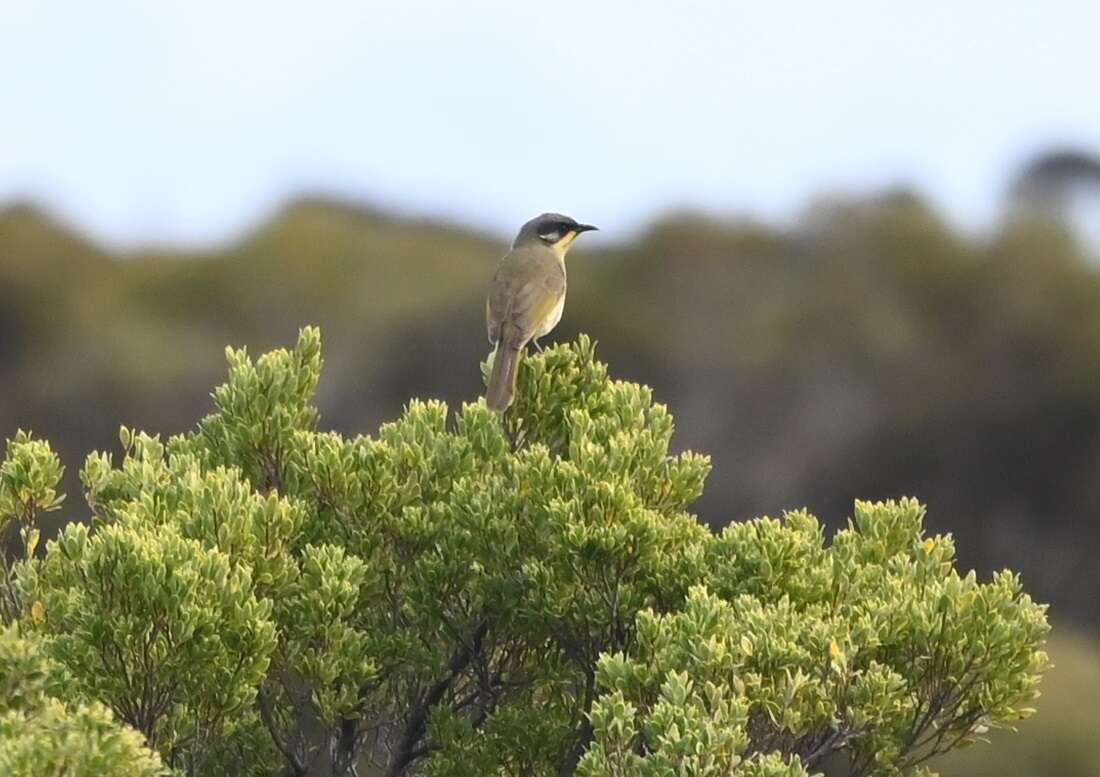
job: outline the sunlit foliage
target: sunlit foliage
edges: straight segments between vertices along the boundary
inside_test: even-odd
[[[673,418],[645,386],[612,379],[585,336],[524,361],[516,405],[503,419],[477,400],[453,411],[439,401],[415,401],[374,436],[347,437],[320,429],[314,398],[322,367],[319,331],[306,328],[294,348],[258,357],[230,349],[228,381],[214,391],[214,410],[194,431],[165,440],[123,428],[121,457],[92,453],[81,474],[93,520],[66,528],[41,557],[18,565],[11,586],[18,618],[41,659],[66,674],[66,704],[88,705],[116,738],[131,744],[138,731],[168,767],[188,775],[519,775],[796,777],[812,772],[829,755],[846,757],[857,774],[893,775],[1027,715],[1045,662],[1046,616],[1008,571],[986,582],[956,572],[952,538],[924,533],[924,509],[913,500],[857,504],[849,528],[827,541],[822,526],[806,511],[734,524],[715,535],[690,512],[711,467],[706,456],[672,452]],[[48,448],[23,436],[9,446],[0,501],[12,519],[32,524],[27,505],[53,506],[60,469]],[[20,748],[24,731],[7,736]]]

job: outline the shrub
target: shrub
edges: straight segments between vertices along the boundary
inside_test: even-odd
[[[145,747],[142,736],[134,730],[116,723],[108,709],[98,702],[85,703],[60,700],[67,691],[65,673],[45,656],[41,646],[21,636],[17,625],[0,628],[0,773],[10,777],[159,777],[167,774],[158,756]]]
[[[1045,665],[1046,616],[1008,572],[984,583],[955,571],[952,538],[923,534],[923,507],[912,500],[857,505],[851,526],[827,543],[819,523],[805,512],[735,524],[715,536],[689,512],[711,467],[705,456],[671,453],[673,419],[644,386],[610,379],[586,337],[525,360],[515,406],[503,419],[477,401],[451,412],[442,403],[414,401],[374,438],[321,431],[312,398],[322,370],[319,333],[306,328],[295,347],[252,358],[230,349],[229,380],[214,392],[215,409],[193,432],[167,440],[122,429],[122,460],[93,453],[81,470],[93,523],[67,527],[41,559],[20,565],[15,589],[43,654],[69,674],[72,698],[102,705],[145,737],[169,766],[185,774],[404,775],[800,775],[841,754],[858,774],[897,774],[1025,715]]]

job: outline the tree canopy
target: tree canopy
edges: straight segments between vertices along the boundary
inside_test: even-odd
[[[91,521],[72,525],[5,575],[6,620],[17,622],[0,635],[0,763],[9,775],[74,774],[123,774],[379,775],[790,776],[817,772],[827,758],[844,758],[855,775],[909,774],[940,752],[979,740],[985,732],[1027,716],[1045,665],[1046,616],[1009,571],[984,582],[956,570],[954,540],[923,530],[924,508],[913,499],[856,504],[849,526],[829,539],[819,521],[806,511],[736,523],[715,534],[690,513],[711,467],[705,455],[672,452],[673,418],[644,385],[612,379],[586,336],[523,361],[515,406],[501,418],[478,400],[452,411],[440,401],[415,401],[374,436],[346,437],[322,430],[313,399],[321,373],[320,334],[308,327],[293,348],[256,357],[229,349],[229,379],[213,393],[215,408],[192,432],[168,438],[122,428],[120,456],[93,452],[80,470]],[[20,531],[32,552],[40,513],[59,505],[60,462],[47,444],[22,433],[10,441],[0,471],[0,521]]]

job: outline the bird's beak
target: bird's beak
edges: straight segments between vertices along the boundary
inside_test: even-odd
[[[578,224],[573,228],[578,234],[589,231],[597,231],[600,229],[594,225],[582,224]]]

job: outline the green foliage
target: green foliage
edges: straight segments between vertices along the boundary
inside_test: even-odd
[[[640,613],[637,645],[631,655],[613,654],[601,659],[599,680],[604,692],[592,712],[598,738],[581,771],[591,776],[622,774],[720,774],[769,752],[797,756],[811,768],[838,749],[847,751],[855,774],[896,774],[944,751],[976,741],[988,730],[1028,716],[1047,658],[1040,648],[1048,631],[1043,607],[1033,604],[1008,572],[980,585],[972,573],[962,578],[953,568],[953,545],[948,537],[922,538],[923,507],[911,500],[875,504],[857,503],[853,524],[824,548],[816,521],[804,513],[790,514],[781,522],[767,519],[731,526],[714,543],[712,578],[720,595],[695,587],[681,611],[664,615]]]
[[[601,651],[628,643],[638,607],[682,598],[701,559],[706,530],[684,511],[699,489],[708,464],[698,456],[669,457],[671,423],[666,410],[653,406],[646,389],[610,381],[585,342],[577,350],[555,349],[526,369],[525,383],[542,383],[555,408],[543,411],[530,391],[519,399],[514,423],[524,428],[512,439],[483,404],[466,405],[452,422],[443,404],[413,402],[400,420],[383,426],[376,440],[315,433],[311,414],[296,410],[299,421],[270,434],[247,419],[253,394],[316,383],[316,334],[307,329],[293,355],[282,356],[284,368],[310,377],[292,381],[276,370],[255,384],[239,376],[256,373],[248,362],[232,364],[230,380],[217,396],[220,412],[204,420],[198,433],[173,443],[180,450],[201,451],[208,461],[243,467],[259,490],[275,484],[306,513],[297,550],[301,578],[276,597],[276,615],[286,640],[261,699],[281,750],[302,761],[357,758],[359,749],[409,767],[432,751],[431,772],[465,774],[479,761],[489,773],[498,757],[551,768],[583,723],[592,694],[595,662]],[[538,726],[544,734],[517,751],[516,735]],[[296,688],[306,682],[311,691],[304,713]],[[249,465],[265,459],[264,450],[279,450],[271,466]],[[308,728],[328,728],[320,741]],[[537,716],[530,714],[536,699],[543,705]]]
[[[60,699],[68,691],[65,673],[50,660],[34,641],[22,637],[15,625],[0,629],[0,773],[8,777],[159,777],[168,773],[155,753],[146,748],[139,733],[114,721],[108,709],[99,703],[76,703]]]
[[[257,487],[269,489],[283,486],[283,465],[297,447],[294,440],[295,433],[313,430],[318,416],[311,403],[321,373],[320,335],[317,329],[307,328],[301,333],[297,347],[292,353],[282,348],[264,355],[253,364],[246,351],[229,348],[226,352],[230,367],[229,381],[215,390],[214,397],[218,412],[204,419],[198,433],[202,441],[191,447],[215,460],[231,463],[240,468]]]
[[[46,442],[34,440],[26,432],[18,432],[13,440],[8,440],[5,455],[0,467],[0,528],[12,520],[18,520],[27,525],[34,524],[39,512],[47,512],[59,508],[63,499],[56,491],[64,470],[57,457]]]
[[[26,619],[79,698],[101,702],[144,735],[170,766],[188,774],[404,775],[717,775],[802,776],[838,750],[862,773],[891,774],[1024,715],[1044,665],[1045,617],[1007,572],[984,584],[955,572],[951,538],[923,536],[923,509],[913,501],[858,505],[851,526],[826,546],[821,525],[806,512],[734,525],[716,537],[689,512],[711,466],[704,456],[670,453],[673,419],[644,386],[610,379],[587,337],[523,361],[516,404],[503,419],[478,400],[452,413],[443,403],[414,401],[372,438],[321,432],[311,398],[320,378],[320,334],[306,328],[295,347],[253,359],[231,349],[229,380],[215,391],[215,411],[192,432],[167,441],[122,429],[122,461],[94,453],[81,471],[94,523],[67,527],[41,560],[21,566],[18,584],[38,606]]]
[[[107,703],[119,717],[142,732],[173,763],[198,758],[211,739],[224,733],[227,719],[248,708],[265,673],[274,644],[274,627],[270,619],[271,602],[255,598],[248,568],[230,563],[228,556],[182,536],[176,526],[135,526],[123,523],[104,526],[91,534],[85,525],[71,525],[51,546],[44,563],[26,569],[21,582],[31,595],[43,603],[48,652],[67,666],[82,693]]]
[[[1100,751],[1096,738],[1096,722],[1100,717],[1100,651],[1091,635],[1075,631],[1067,625],[1057,625],[1047,647],[1054,669],[1043,678],[1041,696],[1035,703],[1037,713],[1014,729],[990,731],[990,747],[974,747],[952,751],[936,762],[937,769],[946,777],[986,777],[990,775],[1047,775],[1063,777],[1092,777],[1100,773]]]
[[[43,514],[59,509],[64,498],[57,490],[63,474],[60,460],[45,441],[35,440],[27,433],[19,431],[12,440],[8,440],[4,457],[0,461],[0,541],[10,537],[15,530],[22,546],[22,555],[29,558],[35,554],[40,538],[39,520]],[[22,597],[15,580],[15,567],[0,549],[0,625],[9,623],[19,615],[23,607]]]
[[[144,733],[165,755],[169,763],[196,771],[224,735],[242,725],[242,716],[251,711],[258,685],[265,675],[276,643],[270,593],[288,580],[294,568],[285,555],[289,540],[298,530],[299,514],[283,501],[255,493],[236,471],[201,467],[193,455],[167,455],[159,440],[124,429],[121,435],[127,455],[118,469],[112,469],[109,457],[93,453],[82,473],[96,518],[95,528],[72,523],[51,546],[43,563],[22,569],[22,587],[41,603],[49,653],[62,659],[86,695],[106,702],[120,718]]]

